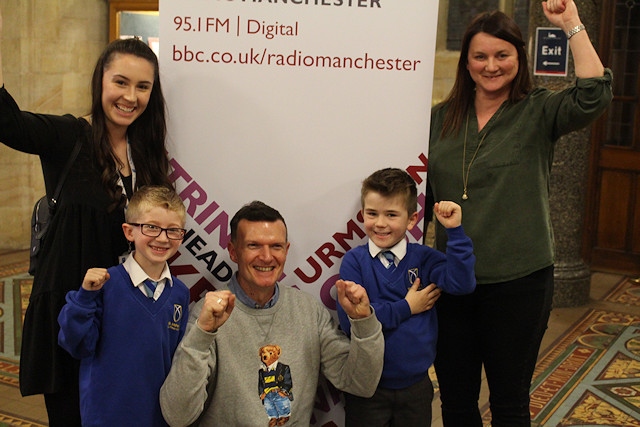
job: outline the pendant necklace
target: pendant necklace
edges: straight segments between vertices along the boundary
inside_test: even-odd
[[[468,200],[467,186],[471,167],[485,138],[487,134],[487,131],[481,139],[466,169],[466,173],[465,174],[466,156],[467,136],[468,132],[469,116],[467,115],[466,125],[465,130],[465,136],[463,146],[462,176],[463,180],[463,191],[462,200]]]
[[[484,126],[485,132],[477,146],[473,155],[469,163],[466,167],[466,171],[465,172],[466,158],[466,151],[468,130],[469,120],[469,114],[467,114],[465,133],[463,148],[462,171],[463,189],[462,200],[466,200],[469,198],[467,189],[470,171],[472,165],[478,153],[480,148],[484,141],[488,133],[488,129],[486,129],[486,125]],[[501,107],[496,119],[500,116],[503,110]],[[493,117],[489,120],[493,119]]]
[[[263,341],[265,344],[270,344],[269,339],[270,333],[274,322],[279,310],[275,310],[272,315],[266,315],[261,313],[259,316],[255,316],[251,315],[250,317],[252,317],[258,326],[259,329],[262,333],[263,337]],[[272,310],[272,308],[268,309],[258,309],[261,310]]]

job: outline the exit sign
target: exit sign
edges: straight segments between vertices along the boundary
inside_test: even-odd
[[[534,67],[534,75],[553,76],[563,77],[567,75],[568,59],[568,50],[569,52],[568,40],[563,30],[559,28],[539,27],[536,30],[536,45]]]

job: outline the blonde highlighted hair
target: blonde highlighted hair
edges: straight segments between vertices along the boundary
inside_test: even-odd
[[[186,220],[186,209],[183,202],[176,192],[172,189],[164,186],[158,186],[150,185],[148,186],[143,186],[134,193],[129,203],[125,216],[127,222],[133,222],[145,212],[153,208],[158,207],[163,208],[176,213],[180,216],[183,227]]]

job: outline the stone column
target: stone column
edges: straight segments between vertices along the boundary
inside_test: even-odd
[[[589,301],[590,281],[590,270],[581,257],[581,251],[590,146],[590,126],[560,138],[557,143],[551,176],[551,195],[550,200],[551,216],[556,246],[554,307],[573,307],[585,304]],[[586,27],[591,40],[597,48],[599,28],[599,12],[601,1],[575,0],[582,22]],[[530,65],[534,57],[536,27],[547,27],[552,26],[544,15],[540,1],[532,1],[530,5],[529,42]],[[562,89],[575,85],[575,76],[572,58],[570,54],[567,78],[534,76],[534,85],[556,90]]]

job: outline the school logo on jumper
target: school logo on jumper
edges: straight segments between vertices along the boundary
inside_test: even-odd
[[[259,371],[259,395],[268,417],[268,427],[281,426],[286,424],[290,418],[291,414],[291,406],[290,401],[293,401],[291,370],[289,366],[280,362],[281,348],[277,345],[265,345],[259,349],[259,355],[262,365]]]
[[[177,323],[179,322],[182,317],[183,309],[182,305],[178,304],[174,304],[173,321]]]
[[[413,268],[408,270],[409,287],[411,287],[415,281],[418,277],[418,268]]]

